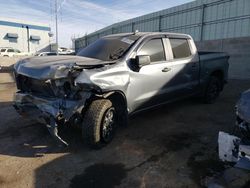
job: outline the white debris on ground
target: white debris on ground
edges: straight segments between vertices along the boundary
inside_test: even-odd
[[[238,158],[238,156],[237,149],[241,140],[241,139],[235,136],[233,136],[227,133],[223,132],[221,132],[220,130],[218,139],[219,153],[219,158],[223,161],[233,162],[237,162]]]
[[[238,137],[234,136],[224,132],[219,132],[218,142],[219,148],[219,157],[222,161],[229,162],[233,162],[237,163],[234,166],[234,167],[250,170],[250,145],[246,145],[242,143],[242,140]]]

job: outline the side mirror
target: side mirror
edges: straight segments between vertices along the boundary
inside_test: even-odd
[[[138,55],[140,56],[136,56],[136,64],[137,64],[140,69],[142,66],[149,65],[151,61],[150,60],[150,56],[146,55]]]

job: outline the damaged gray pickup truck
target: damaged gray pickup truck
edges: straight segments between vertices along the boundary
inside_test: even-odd
[[[137,112],[179,99],[195,95],[202,96],[206,103],[212,103],[218,96],[227,80],[229,66],[228,61],[229,57],[226,53],[198,52],[191,36],[183,34],[165,33],[145,33],[137,32],[122,34],[110,35],[99,39],[82,50],[75,56],[34,57],[19,61],[14,65],[16,82],[18,91],[15,95],[15,102],[14,106],[20,114],[25,114],[32,118],[43,120],[50,132],[60,143],[67,144],[58,133],[59,128],[66,125],[81,127],[84,142],[94,148],[98,148],[110,142],[113,138],[117,125],[127,124],[128,116]]]

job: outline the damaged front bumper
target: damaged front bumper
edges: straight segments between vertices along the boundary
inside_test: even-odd
[[[68,146],[67,142],[62,139],[58,134],[58,126],[60,121],[64,123],[70,120],[70,119],[75,113],[81,114],[87,100],[90,98],[91,94],[90,92],[82,92],[80,100],[73,100],[62,98],[46,98],[38,96],[33,95],[28,93],[17,92],[14,97],[14,106],[18,113],[23,116],[26,116],[32,119],[45,123],[50,133],[59,143]]]

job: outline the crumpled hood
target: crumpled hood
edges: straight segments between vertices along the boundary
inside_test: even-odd
[[[247,122],[250,123],[250,89],[246,91],[241,94],[241,97],[237,104],[237,112],[240,117],[241,118]]]
[[[16,63],[14,67],[15,71],[19,74],[20,74],[37,79],[44,79],[42,80],[49,79],[56,79],[66,77],[71,69],[75,66],[76,66],[88,69],[93,68],[99,67],[104,65],[116,63],[113,61],[104,61],[97,59],[90,58],[78,56],[48,56],[46,57],[34,57],[21,60]]]

